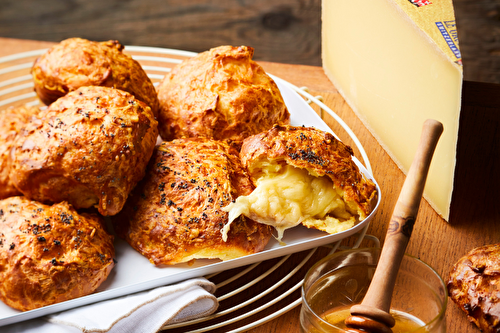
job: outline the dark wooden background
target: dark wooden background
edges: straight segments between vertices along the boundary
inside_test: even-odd
[[[76,36],[94,40],[117,39],[126,45],[158,46],[199,52],[224,44],[253,46],[256,50],[255,59],[276,62],[320,66],[321,62],[321,0],[0,0],[0,36],[25,39],[56,41]],[[466,80],[500,83],[500,0],[454,0],[459,37],[464,66],[464,76]]]

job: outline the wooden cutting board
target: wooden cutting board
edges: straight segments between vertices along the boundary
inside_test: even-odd
[[[457,165],[450,223],[445,222],[429,205],[426,201],[422,200],[418,217],[407,252],[421,259],[433,267],[445,279],[454,263],[474,247],[500,242],[500,210],[498,190],[500,186],[500,85],[465,81],[464,85],[459,137]],[[405,177],[388,155],[359,120],[324,74],[321,67],[261,62],[266,71],[290,82],[299,87],[307,86],[313,96],[322,96],[324,103],[341,117],[357,136],[367,153],[375,176],[382,190],[382,203],[367,232],[383,241],[390,216]],[[280,317],[249,331],[254,333],[285,332],[290,333],[299,332],[299,306]],[[463,312],[452,303],[448,303],[446,315],[448,332],[465,333],[480,332],[477,328],[468,322]],[[50,47],[53,43],[14,39],[0,38],[0,56]],[[348,135],[325,113],[324,120],[343,141],[354,147]],[[278,310],[283,305],[279,303],[269,309],[270,312]],[[361,246],[373,246],[371,242],[363,242]],[[352,240],[345,240],[346,245],[352,245]],[[292,297],[296,298],[301,295],[296,293]],[[361,158],[354,148],[356,157]],[[226,332],[226,327],[218,332]],[[281,274],[279,270],[273,274]]]

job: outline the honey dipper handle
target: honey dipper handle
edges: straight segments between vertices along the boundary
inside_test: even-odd
[[[386,324],[390,327],[394,326],[394,319],[389,313],[394,286],[401,262],[411,235],[416,218],[424,188],[431,160],[436,146],[443,129],[442,124],[436,120],[428,119],[424,124],[419,145],[415,156],[402,188],[393,212],[384,243],[380,259],[366,295],[360,305],[356,305],[351,308],[351,314],[365,316]]]

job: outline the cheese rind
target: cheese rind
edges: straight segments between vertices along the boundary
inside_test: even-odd
[[[323,0],[322,54],[325,73],[359,117],[404,172],[408,171],[415,153],[424,121],[430,117],[444,123],[444,132],[436,149],[427,180],[424,196],[432,206],[444,219],[448,220],[453,185],[462,83],[462,69],[459,55],[448,42],[433,42],[437,35],[431,35],[421,27],[428,27],[422,19],[415,23],[409,13],[415,12],[422,17],[426,17],[424,12],[418,12],[423,7],[429,14],[433,4],[417,8],[407,0]],[[439,25],[435,25],[439,33]]]

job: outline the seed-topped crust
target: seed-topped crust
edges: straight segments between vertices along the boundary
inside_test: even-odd
[[[91,41],[81,38],[70,38],[59,42],[36,60],[31,70],[35,86],[35,91],[42,102],[48,105],[69,92],[84,86],[103,86],[112,87],[129,92],[139,100],[150,106],[156,117],[158,110],[158,103],[157,94],[153,84],[139,63],[129,55],[123,52],[124,46],[115,40],[100,42]]]
[[[149,106],[138,100],[129,93],[116,89],[106,87],[90,86],[69,93],[52,104],[39,115],[39,119],[33,119],[27,126],[23,134],[19,135],[14,146],[11,178],[16,187],[28,198],[45,203],[53,203],[67,201],[78,209],[96,206],[102,215],[114,215],[121,210],[130,191],[143,176],[148,162],[152,154],[158,134],[157,123]]]
[[[449,275],[447,286],[450,298],[466,313],[469,320],[475,324],[482,332],[489,333],[500,332],[500,244],[491,244],[473,249],[459,260],[453,267]]]
[[[243,217],[234,222],[227,241],[223,241],[221,231],[228,218],[228,214],[220,209],[242,195],[250,194],[253,187],[239,160],[237,151],[226,143],[202,138],[190,138],[164,142],[156,148],[149,165],[147,175],[134,190],[123,212],[114,218],[118,235],[128,241],[132,246],[156,265],[170,265],[195,259],[206,258],[227,260],[262,251],[272,235],[269,227]]]
[[[28,122],[32,116],[36,116],[40,111],[39,107],[29,106],[23,106],[19,107],[11,107],[0,111],[0,199],[2,199],[13,196],[20,195],[21,193],[14,185],[10,178],[12,160],[11,157],[11,152],[17,136]]]
[[[243,164],[247,169],[254,183],[261,172],[259,168],[263,160],[267,160],[279,163],[284,163],[300,169],[305,169],[312,175],[316,177],[326,176],[332,180],[334,187],[343,190],[343,199],[349,207],[359,215],[359,219],[364,219],[371,213],[375,206],[377,199],[377,192],[375,184],[361,173],[352,159],[353,152],[351,148],[335,138],[332,134],[310,127],[284,126],[275,125],[272,129],[266,132],[247,138],[243,143],[240,155]]]
[[[241,195],[249,194],[254,188],[239,161],[238,152],[225,143],[203,138],[190,138],[164,142],[156,148],[149,165],[147,175],[134,190],[123,212],[114,217],[117,233],[156,265],[181,263],[194,259],[207,258],[227,260],[261,251],[268,242],[271,236],[270,228],[243,217],[235,221],[226,243],[222,239],[221,230],[228,219],[228,214],[220,209]]]
[[[0,201],[0,299],[8,305],[19,310],[25,311],[91,294],[107,278],[114,265],[114,255],[113,236],[107,233],[103,225],[103,220],[96,214],[80,214],[65,202],[49,206],[21,197],[11,197]]]

